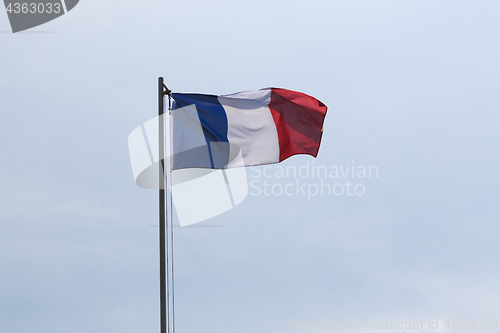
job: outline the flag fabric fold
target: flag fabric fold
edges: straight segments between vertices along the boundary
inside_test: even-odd
[[[172,169],[193,168],[206,168],[217,169],[277,163],[297,154],[308,154],[316,157],[319,149],[327,108],[322,102],[306,94],[289,90],[276,88],[269,88],[220,96],[212,95],[173,93],[171,133]]]

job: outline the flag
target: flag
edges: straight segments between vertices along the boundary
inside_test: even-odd
[[[322,102],[306,94],[289,90],[276,88],[258,90],[218,96],[212,95],[176,93],[171,94],[173,100],[171,124],[171,157],[172,169],[197,168],[224,169],[237,167],[277,163],[297,154],[308,154],[316,157],[319,149],[327,108]]]

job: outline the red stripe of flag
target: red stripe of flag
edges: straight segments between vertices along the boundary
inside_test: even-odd
[[[276,88],[272,88],[271,99],[269,106],[277,129],[278,135],[280,154],[280,162],[293,155],[300,154],[308,154],[316,157],[318,152],[322,135],[324,119],[328,108],[320,101],[308,95],[294,91]]]

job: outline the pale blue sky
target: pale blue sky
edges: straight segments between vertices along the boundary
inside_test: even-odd
[[[291,157],[284,165],[300,167],[308,161],[327,166],[378,165],[379,177],[365,180],[365,196],[319,196],[309,199],[299,196],[250,196],[233,210],[203,223],[225,227],[176,229],[177,332],[272,332],[290,332],[290,319],[305,321],[364,319],[389,322],[458,319],[495,319],[500,310],[499,254],[499,133],[500,48],[498,40],[500,3],[496,1],[372,1],[116,1],[82,0],[69,14],[25,33],[11,34],[6,12],[0,12],[0,107],[1,138],[0,189],[0,332],[78,333],[83,332],[158,332],[158,250],[157,223],[157,192],[140,189],[134,183],[127,150],[128,133],[157,113],[156,78],[162,75],[172,91],[223,94],[274,86],[301,91],[315,96],[329,107],[321,149],[316,160],[307,156]]]

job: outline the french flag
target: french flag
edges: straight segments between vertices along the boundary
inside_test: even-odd
[[[295,154],[308,154],[316,157],[319,149],[327,107],[320,101],[308,95],[299,92],[277,88],[268,88],[259,90],[242,92],[220,96],[212,95],[173,93],[172,117],[170,133],[171,137],[172,169],[197,168],[223,169],[237,167],[278,163]]]

